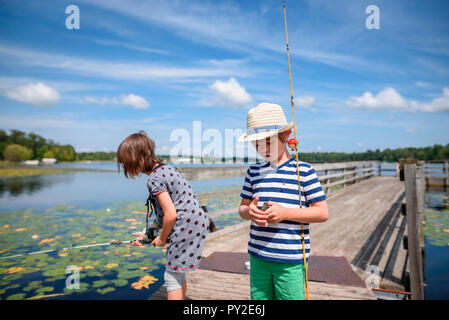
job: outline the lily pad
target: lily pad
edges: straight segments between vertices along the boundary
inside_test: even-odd
[[[103,295],[107,293],[115,291],[116,289],[112,287],[107,287],[103,289],[98,289],[95,291]]]

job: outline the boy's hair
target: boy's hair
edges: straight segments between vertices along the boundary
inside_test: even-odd
[[[283,143],[287,143],[289,137],[291,133],[291,130],[288,130],[281,133],[278,133],[278,137],[281,142]]]
[[[154,166],[159,163],[162,163],[162,160],[156,156],[154,151],[155,147],[154,141],[148,137],[144,131],[139,131],[139,133],[132,134],[125,139],[123,141],[118,148],[116,159],[118,167],[118,171],[120,172],[120,164],[123,164],[124,174],[127,178],[133,178],[141,173],[147,173],[151,172]]]

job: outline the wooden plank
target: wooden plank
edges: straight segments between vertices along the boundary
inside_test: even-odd
[[[405,184],[407,204],[407,211],[408,245],[409,258],[410,278],[411,291],[413,300],[424,300],[422,263],[422,258],[419,240],[418,219],[418,206],[416,174],[417,168],[415,164],[405,165],[404,171],[405,175]]]
[[[403,238],[406,228],[406,218],[401,215],[401,221],[399,222],[399,226],[397,234],[393,246],[389,251],[388,259],[382,273],[381,288],[386,289],[405,291],[404,278],[404,272],[406,263],[406,259],[407,251],[403,247]]]
[[[368,263],[376,248],[377,244],[381,243],[382,237],[388,225],[393,218],[395,214],[398,214],[401,202],[404,195],[403,192],[396,200],[384,216],[380,222],[375,228],[368,239],[351,262],[353,265],[362,269],[365,269]],[[374,264],[377,265],[378,261]]]
[[[393,217],[390,223],[386,227],[387,229],[382,239],[382,241],[380,241],[379,246],[370,262],[371,265],[379,266],[379,270],[383,270],[382,266],[380,264],[381,261],[387,251],[387,247],[390,243],[391,245],[390,249],[393,245],[394,240],[393,234],[396,230],[396,226],[400,216],[400,206],[397,206],[394,213],[393,212]],[[393,241],[390,241],[390,239],[393,239]]]

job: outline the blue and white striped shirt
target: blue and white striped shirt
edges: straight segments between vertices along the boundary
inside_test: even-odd
[[[257,194],[259,197],[258,207],[260,210],[265,202],[272,201],[289,208],[299,208],[297,170],[295,158],[291,158],[277,168],[266,161],[252,165],[248,168],[240,197],[252,200]],[[270,261],[294,263],[303,263],[302,239],[301,234],[301,223],[284,220],[274,224],[270,224],[266,227],[260,227],[251,221],[250,239],[248,245],[248,253],[259,258]],[[302,207],[309,207],[311,203],[321,201],[326,199],[314,168],[308,163],[299,161],[299,165]],[[306,259],[308,260],[310,252],[309,224],[303,224],[304,228]]]

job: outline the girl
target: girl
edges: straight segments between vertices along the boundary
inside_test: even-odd
[[[172,300],[184,300],[186,292],[186,272],[192,271],[199,268],[203,248],[209,224],[209,220],[196,198],[190,185],[174,167],[165,163],[154,154],[155,143],[141,130],[139,133],[128,136],[120,145],[117,151],[117,162],[120,172],[120,164],[122,164],[125,176],[133,178],[143,173],[149,176],[147,184],[151,196],[156,199],[155,203],[156,223],[163,227],[160,233],[151,244],[163,248],[168,242],[166,253],[166,270],[164,276],[167,289],[167,299]],[[138,246],[142,245],[138,240],[143,240],[143,232],[132,234],[138,236],[131,244]]]

